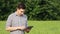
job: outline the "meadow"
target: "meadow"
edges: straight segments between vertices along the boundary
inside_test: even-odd
[[[30,32],[25,34],[60,34],[60,21],[28,21],[28,26],[34,26]],[[9,34],[9,32],[5,30],[5,27],[6,21],[0,21],[0,34]]]

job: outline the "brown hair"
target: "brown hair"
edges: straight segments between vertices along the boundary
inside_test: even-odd
[[[22,9],[20,8],[25,9],[26,8],[24,3],[19,3],[17,7],[18,9]]]

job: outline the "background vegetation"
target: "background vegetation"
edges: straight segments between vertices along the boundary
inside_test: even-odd
[[[28,25],[30,26],[34,26],[30,32],[25,34],[60,34],[60,21],[28,21]],[[0,34],[9,34],[10,32],[5,30],[5,24],[6,26],[5,22],[7,21],[0,21]]]
[[[6,20],[8,16],[8,15],[14,12],[15,12],[17,4],[20,2],[21,2],[25,3],[26,7],[26,12],[25,13],[28,17],[29,20],[60,20],[60,0],[0,0],[0,20]]]

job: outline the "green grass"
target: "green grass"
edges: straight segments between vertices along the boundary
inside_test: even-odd
[[[32,26],[34,26],[30,32],[30,33],[28,33],[28,34],[60,34],[60,21],[28,21],[28,25],[30,25],[30,26],[32,25]],[[9,34],[10,33],[5,30],[5,23],[6,21],[0,21],[0,34]],[[27,33],[26,34],[27,34]]]

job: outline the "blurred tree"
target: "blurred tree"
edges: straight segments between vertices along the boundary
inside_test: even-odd
[[[25,3],[26,7],[26,11],[25,14],[27,14],[29,20],[60,20],[60,1],[59,3],[60,0],[0,0],[0,20],[6,20],[8,16],[8,15],[14,12],[15,12],[17,4],[21,2],[24,3]]]

